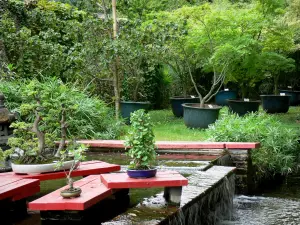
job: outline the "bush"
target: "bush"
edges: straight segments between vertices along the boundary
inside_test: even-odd
[[[286,128],[283,124],[276,120],[274,116],[263,113],[254,113],[241,117],[234,115],[227,115],[209,127],[208,131],[209,137],[215,141],[230,142],[260,142],[262,148],[252,151],[253,164],[258,168],[258,177],[266,177],[280,173],[281,174],[285,175],[292,172],[297,169],[297,165],[300,158],[300,148],[297,141],[298,137],[298,134],[296,130]]]
[[[121,132],[119,124],[114,121],[113,110],[107,107],[105,103],[96,97],[90,96],[85,92],[78,89],[75,84],[65,84],[60,80],[53,78],[52,79],[48,78],[43,83],[36,80],[30,81],[2,81],[0,84],[0,92],[3,92],[6,98],[6,104],[10,110],[18,112],[19,116],[19,121],[29,123],[33,123],[33,117],[26,108],[29,103],[26,93],[32,85],[33,86],[32,90],[41,90],[44,107],[50,108],[46,115],[49,117],[48,124],[43,128],[48,130],[58,138],[60,137],[60,115],[56,112],[58,108],[60,108],[61,103],[65,102],[70,106],[72,106],[72,113],[68,115],[68,134],[71,134],[78,139],[116,139]]]

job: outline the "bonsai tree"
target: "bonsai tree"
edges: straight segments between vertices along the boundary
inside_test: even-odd
[[[67,147],[60,151],[60,158],[58,162],[56,164],[56,169],[60,170],[62,168],[65,161],[70,160],[70,157],[72,157],[73,161],[71,166],[69,170],[65,171],[67,182],[69,186],[68,188],[61,191],[61,195],[66,198],[75,197],[79,196],[81,192],[81,189],[77,187],[77,188],[73,186],[74,180],[73,182],[72,176],[72,172],[78,167],[81,160],[82,162],[85,158],[85,154],[84,153],[86,152],[87,148],[84,144],[79,144],[75,141],[74,141],[70,143],[69,143]]]
[[[135,170],[147,170],[152,168],[155,162],[156,158],[154,135],[152,128],[153,126],[150,120],[150,116],[145,112],[146,111],[142,109],[138,110],[131,114],[131,119],[130,117],[131,124],[131,128],[129,134],[126,138],[125,143],[125,149],[128,149],[127,155],[132,159],[130,163],[129,168]]]

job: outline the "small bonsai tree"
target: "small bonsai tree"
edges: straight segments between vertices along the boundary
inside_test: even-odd
[[[76,192],[80,190],[80,188],[77,188],[73,186],[72,172],[77,168],[78,168],[79,163],[85,159],[85,153],[87,149],[87,146],[83,144],[79,144],[75,141],[74,141],[70,143],[69,143],[67,147],[61,150],[59,154],[60,155],[60,159],[56,164],[56,169],[59,170],[64,167],[63,166],[64,162],[70,159],[70,156],[73,160],[71,167],[68,171],[65,171],[66,176],[67,180],[67,183],[70,187],[62,191],[69,192]]]
[[[150,120],[150,116],[145,112],[146,111],[142,109],[138,110],[131,114],[131,119],[130,117],[131,125],[131,129],[128,136],[126,137],[125,144],[125,149],[129,148],[127,155],[132,159],[129,168],[134,169],[142,170],[149,169],[154,165],[156,158],[154,135],[152,128],[153,126]]]

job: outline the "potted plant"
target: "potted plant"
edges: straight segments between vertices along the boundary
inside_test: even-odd
[[[61,170],[64,166],[63,167],[64,162],[68,161],[71,156],[73,160],[71,167],[67,171],[65,170],[67,180],[67,184],[70,186],[68,188],[61,191],[61,196],[65,198],[72,198],[80,196],[81,192],[82,192],[80,188],[78,187],[74,187],[73,185],[72,172],[76,169],[78,168],[79,163],[85,159],[85,155],[84,154],[87,149],[87,147],[83,144],[79,144],[75,142],[77,141],[72,141],[74,142],[68,143],[68,145],[65,149],[60,151],[60,158],[57,162],[55,167],[57,170]]]
[[[36,80],[33,80],[22,87],[21,93],[22,102],[19,108],[19,112],[21,119],[12,123],[11,127],[14,128],[14,136],[8,139],[8,144],[10,147],[12,161],[12,168],[15,173],[20,173],[24,174],[37,173],[52,172],[56,170],[55,166],[61,152],[65,146],[65,142],[67,137],[67,124],[66,119],[74,115],[72,114],[77,107],[72,104],[61,104],[61,102],[66,102],[66,96],[58,92],[53,92],[51,87],[52,83],[42,83]],[[68,161],[64,161],[61,170],[68,169],[72,167],[75,159],[71,159]],[[55,142],[59,137],[61,135],[61,140],[58,149],[55,148]],[[65,86],[61,86],[62,91],[63,93],[65,90]],[[58,85],[55,81],[53,84]],[[60,124],[60,129],[58,128]]]
[[[152,128],[153,126],[150,120],[150,116],[145,112],[146,111],[142,109],[131,113],[130,122],[131,120],[131,128],[129,134],[126,138],[125,143],[125,149],[128,149],[127,155],[132,159],[128,168],[127,173],[129,177],[134,178],[148,178],[156,176],[156,168],[154,168],[154,165],[156,158],[154,135]]]
[[[180,46],[174,44],[170,50],[170,52],[166,55],[165,60],[166,65],[168,65],[168,70],[170,74],[171,74],[173,78],[173,82],[174,86],[173,87],[175,95],[174,96],[170,98],[171,108],[174,116],[177,117],[183,117],[183,108],[182,104],[187,103],[197,103],[199,100],[197,96],[189,94],[187,93],[190,93],[190,88],[191,90],[193,86],[191,83],[190,79],[189,74],[186,67],[185,66],[184,59],[182,55],[180,55],[180,49],[176,49]]]
[[[293,59],[289,58],[283,54],[281,54],[274,52],[264,52],[262,55],[261,66],[264,73],[266,77],[273,79],[274,90],[273,94],[265,95],[261,95],[263,109],[268,113],[284,113],[288,112],[290,104],[290,96],[285,93],[279,94],[279,88],[278,90],[279,80],[280,76],[282,72],[288,72],[292,71],[295,67],[295,63]]]
[[[260,52],[260,45],[259,41],[254,39],[253,37],[253,41],[244,49],[249,53],[243,57],[239,57],[234,60],[231,64],[230,74],[229,72],[226,80],[233,83],[239,87],[240,93],[241,98],[227,99],[229,110],[230,112],[238,114],[240,117],[250,112],[256,112],[259,110],[260,100],[250,99],[249,96],[253,95],[254,90],[257,85],[262,79],[262,77],[258,70],[257,66]],[[255,28],[257,29],[256,32],[259,33],[259,27],[258,24]],[[252,26],[253,32],[254,28]]]

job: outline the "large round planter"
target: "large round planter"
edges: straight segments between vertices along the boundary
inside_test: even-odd
[[[227,106],[228,104],[227,100],[230,99],[237,99],[237,93],[238,92],[229,90],[227,91],[224,90],[220,91],[216,94],[215,99],[215,104],[218,105],[223,106]]]
[[[259,110],[259,106],[261,101],[257,100],[257,101],[252,100],[248,101],[240,100],[235,100],[229,99],[228,101],[228,105],[230,112],[238,114],[240,116],[242,116],[250,112],[256,112]]]
[[[127,170],[127,174],[130,178],[134,178],[139,179],[155,177],[157,172],[157,169],[150,169],[148,170]]]
[[[56,166],[56,163],[40,164],[17,164],[11,163],[12,169],[14,173],[21,174],[39,174],[44,173],[57,171],[62,170],[67,170],[71,168],[74,162],[72,159],[71,161],[67,161],[63,163],[63,166],[59,169],[57,170],[55,166]],[[80,162],[79,161],[76,163],[76,167],[78,166]]]
[[[263,110],[264,110],[268,113],[284,113],[288,112],[290,103],[290,96],[288,95],[283,96],[277,95],[261,95],[262,104]]]
[[[217,120],[219,115],[219,110],[222,108],[219,106],[213,105],[212,108],[209,108],[208,105],[205,105],[205,108],[199,108],[199,104],[183,104],[184,111],[184,115],[183,117],[185,125],[190,128],[206,128],[211,124],[212,124]]]
[[[121,113],[121,117],[125,119],[125,123],[128,124],[130,124],[130,115],[131,113],[140,109],[148,110],[150,108],[151,104],[150,102],[138,102],[122,101],[121,103],[120,101]]]
[[[290,96],[290,106],[296,106],[298,103],[298,93],[296,91],[288,90],[280,90],[280,93],[283,93]]]
[[[190,97],[177,96],[170,98],[170,99],[172,111],[175,117],[183,117],[183,109],[182,104],[187,103],[197,103],[199,102],[199,98],[197,97],[194,98]]]

